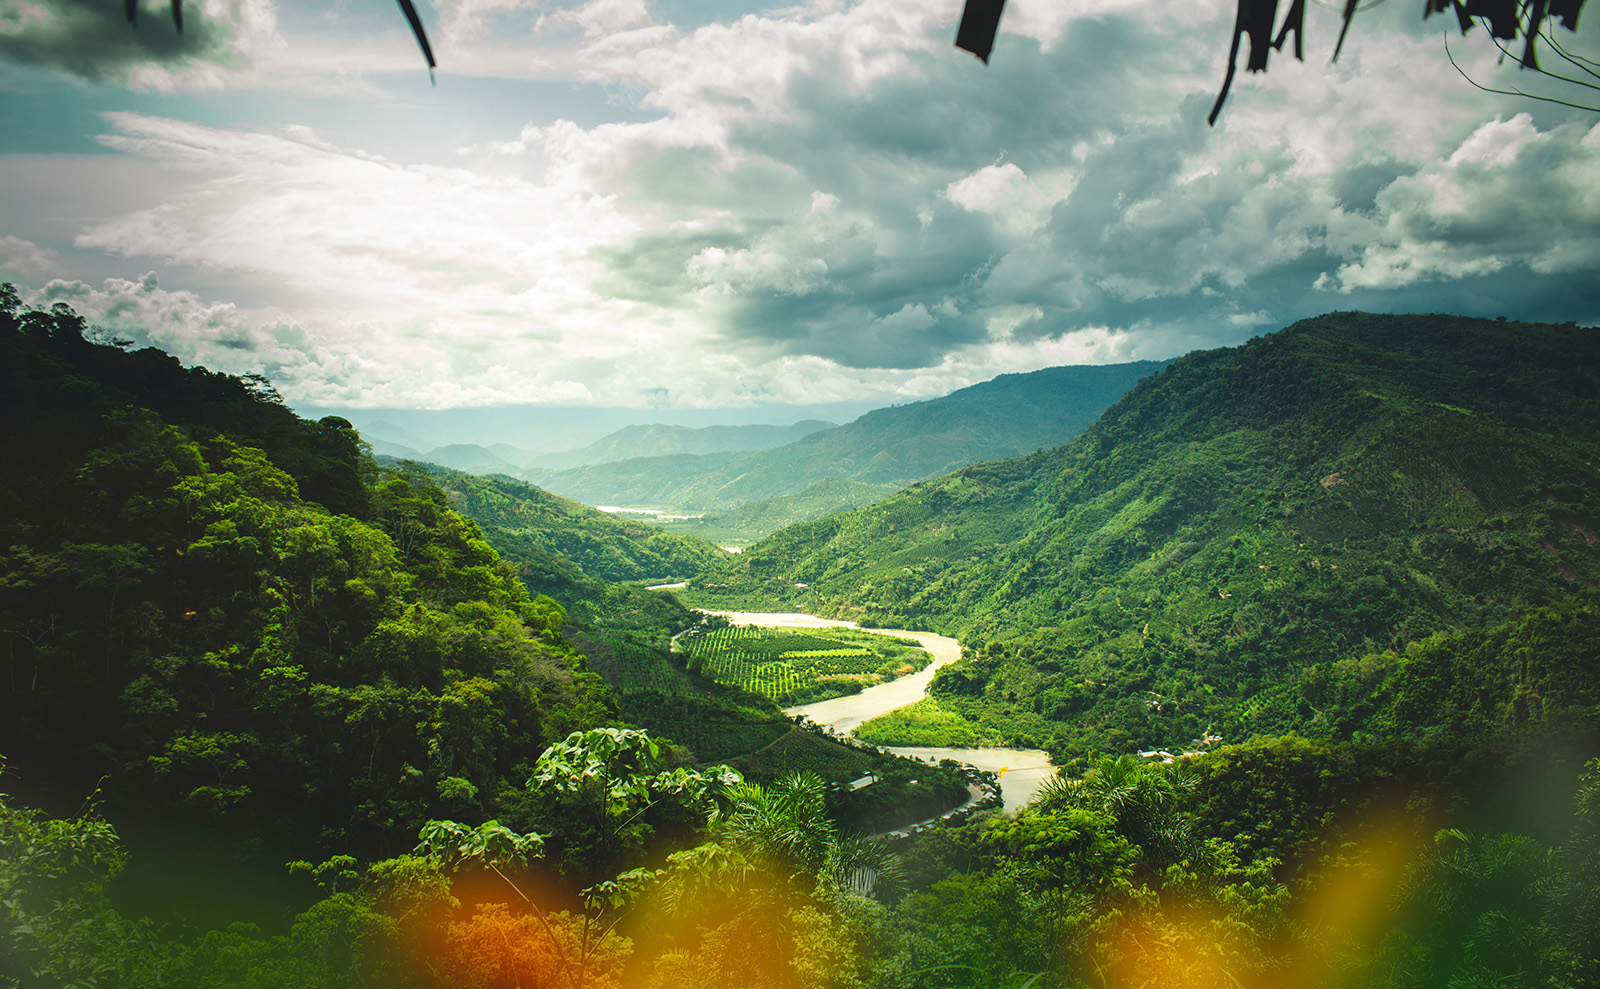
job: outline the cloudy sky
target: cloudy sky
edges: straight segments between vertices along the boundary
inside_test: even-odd
[[[1227,0],[1010,0],[990,66],[951,47],[962,0],[822,0],[794,7],[720,0],[418,0],[440,63],[435,86],[393,0],[189,0],[180,38],[162,1],[148,0],[132,30],[118,0],[0,0],[0,274],[37,302],[65,300],[108,330],[220,370],[264,372],[296,406],[433,409],[520,404],[695,409],[859,402],[865,407],[929,397],[1009,371],[1169,356],[1239,341],[1327,310],[1438,311],[1586,323],[1600,322],[1600,114],[1475,90],[1445,58],[1447,17],[1421,22],[1417,0],[1383,3],[1359,15],[1339,64],[1329,64],[1338,15],[1312,4],[1303,65],[1279,56],[1266,76],[1241,75],[1216,128],[1205,123],[1224,70],[1233,13]],[[1480,30],[1449,45],[1474,80],[1596,104],[1600,92],[1538,80],[1505,64]],[[1600,58],[1600,11],[1592,11],[1568,48]]]

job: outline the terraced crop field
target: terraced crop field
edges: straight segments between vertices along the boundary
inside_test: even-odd
[[[930,657],[912,641],[849,629],[831,629],[821,632],[731,626],[679,640],[679,648],[690,655],[690,666],[718,680],[770,698],[781,705],[796,705],[855,692],[925,666]]]

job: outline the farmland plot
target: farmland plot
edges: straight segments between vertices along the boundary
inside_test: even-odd
[[[850,629],[828,629],[825,633],[739,626],[719,629],[681,639],[678,647],[689,655],[689,665],[722,682],[771,698],[780,705],[789,706],[848,694],[921,668],[929,662],[929,656],[912,641]]]

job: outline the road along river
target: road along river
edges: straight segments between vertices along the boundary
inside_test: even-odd
[[[921,671],[853,694],[786,709],[788,715],[802,715],[846,735],[862,723],[923,698],[938,669],[961,656],[957,640],[930,632],[873,628],[865,631],[915,640],[932,656],[932,662]],[[1001,772],[1000,785],[1005,808],[1009,811],[1028,803],[1056,771],[1044,751],[997,748],[883,747],[890,752],[918,760],[935,762],[947,758],[986,770]],[[770,613],[710,611],[727,618],[732,624],[771,627],[821,628],[832,627],[860,628],[855,622],[827,619],[800,613]]]

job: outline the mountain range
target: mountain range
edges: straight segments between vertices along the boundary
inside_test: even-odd
[[[931,400],[875,410],[845,425],[817,431],[784,446],[748,454],[729,453],[662,456],[555,471],[523,471],[522,478],[587,504],[634,505],[687,510],[728,510],[756,500],[797,493],[823,478],[842,478],[868,484],[902,486],[979,461],[1017,455],[1060,444],[1080,432],[1139,379],[1160,370],[1164,363],[1148,361],[1114,365],[1053,367],[1025,374],[1008,374]]]
[[[536,452],[505,443],[488,444],[454,443],[422,450],[382,436],[396,428],[380,422],[372,435],[363,434],[377,455],[430,463],[476,474],[501,473],[516,474],[529,469],[556,469],[667,455],[754,451],[783,445],[835,424],[810,418],[787,425],[755,424],[693,427],[663,423],[627,425],[584,447],[571,450]]]
[[[569,451],[532,455],[522,462],[526,467],[565,468],[643,458],[675,455],[757,451],[785,445],[818,431],[834,427],[834,423],[809,418],[786,426],[758,424],[691,427],[658,423],[626,426],[583,448]]]

